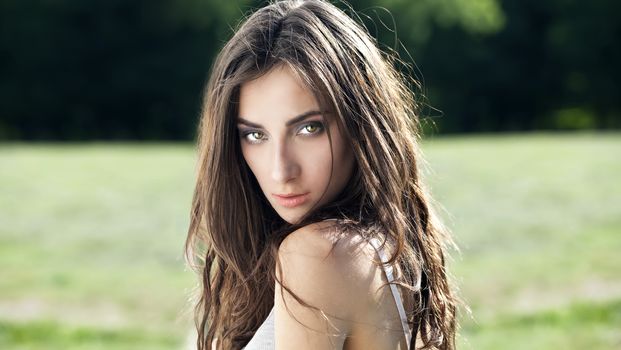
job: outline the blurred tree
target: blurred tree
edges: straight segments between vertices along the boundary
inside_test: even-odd
[[[77,0],[51,1],[27,1],[12,0],[0,2],[0,22],[2,26],[0,37],[0,137],[20,139],[186,139],[193,136],[201,91],[211,59],[228,36],[230,19],[240,15],[239,5],[234,3],[193,0],[179,2],[162,0],[134,1],[113,0],[86,2]]]
[[[257,0],[220,1],[210,0],[93,1],[65,0],[1,0],[0,5],[0,139],[44,140],[127,139],[189,139],[194,136],[203,86],[213,58],[243,16],[266,2]],[[385,50],[394,50],[404,60],[399,67],[423,82],[423,89],[415,91],[420,102],[429,106],[425,111],[444,133],[544,129],[621,128],[619,89],[621,56],[619,45],[621,3],[610,0],[579,1],[561,0],[360,0],[351,2],[354,11],[342,2],[335,3],[361,20]]]
[[[619,17],[621,4],[613,1],[599,0],[586,3],[574,0],[562,1],[555,0],[543,1],[534,0],[506,1],[500,3],[500,14],[492,16],[498,20],[483,22],[490,24],[480,28],[463,26],[459,27],[457,22],[432,27],[426,41],[408,40],[403,33],[408,29],[401,27],[401,37],[414,47],[414,59],[424,70],[430,102],[444,112],[437,120],[443,132],[505,131],[570,128],[621,128],[621,112],[619,108],[619,82],[621,78],[617,62],[621,61],[620,47],[617,43],[621,33]],[[567,110],[580,112],[569,119]]]

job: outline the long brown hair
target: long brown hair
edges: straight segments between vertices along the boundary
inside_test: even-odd
[[[431,207],[431,200],[418,177],[422,159],[419,145],[419,108],[413,96],[409,78],[395,69],[396,57],[382,52],[363,27],[332,4],[321,0],[287,0],[274,2],[256,11],[244,21],[216,58],[206,89],[199,128],[197,178],[192,205],[190,225],[185,246],[187,262],[202,276],[195,312],[199,350],[210,349],[215,338],[224,350],[244,347],[273,307],[275,278],[274,268],[278,263],[278,247],[287,234],[301,226],[328,218],[336,218],[343,232],[354,230],[367,238],[381,232],[395,244],[395,250],[388,263],[398,263],[404,273],[397,283],[415,298],[415,309],[408,311],[408,321],[413,327],[412,349],[419,331],[425,348],[455,349],[457,299],[451,290],[445,265],[445,249],[452,241]],[[316,96],[321,106],[330,113],[346,136],[355,156],[355,171],[347,186],[335,200],[310,212],[297,225],[291,225],[280,218],[265,198],[255,178],[242,157],[235,121],[240,85],[264,74],[279,65],[289,66]]]

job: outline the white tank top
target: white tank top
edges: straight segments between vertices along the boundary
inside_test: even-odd
[[[274,309],[273,307],[267,317],[255,333],[247,345],[244,350],[275,350],[274,327]],[[400,293],[396,285],[392,284],[389,284],[400,316],[404,334],[406,339],[407,348],[410,349],[411,335],[407,321],[406,315]],[[381,250],[379,239],[375,238],[371,238],[371,243],[379,255],[382,262],[384,263],[389,260],[382,248]],[[388,281],[391,282],[394,280],[393,273],[393,267],[388,265],[382,264]]]

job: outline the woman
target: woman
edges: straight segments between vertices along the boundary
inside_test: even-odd
[[[340,10],[323,0],[291,0],[275,2],[255,12],[242,24],[217,57],[207,85],[200,126],[198,172],[186,249],[187,257],[203,278],[196,310],[199,349],[413,349],[418,344],[429,348],[454,349],[456,298],[452,295],[445,268],[444,249],[450,240],[433,213],[419,177],[420,152],[418,146],[417,109],[405,80],[396,71],[390,58],[383,55],[365,30]]]

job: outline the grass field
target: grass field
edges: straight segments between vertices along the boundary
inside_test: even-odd
[[[182,255],[194,179],[194,150],[191,144],[0,144],[0,349],[181,349],[192,323],[189,299],[194,283],[194,275],[184,267]],[[426,140],[422,146],[430,167],[423,172],[448,226],[462,251],[453,253],[449,266],[473,315],[461,314],[460,349],[621,349],[621,133],[600,134],[547,134],[455,137],[437,137]]]

